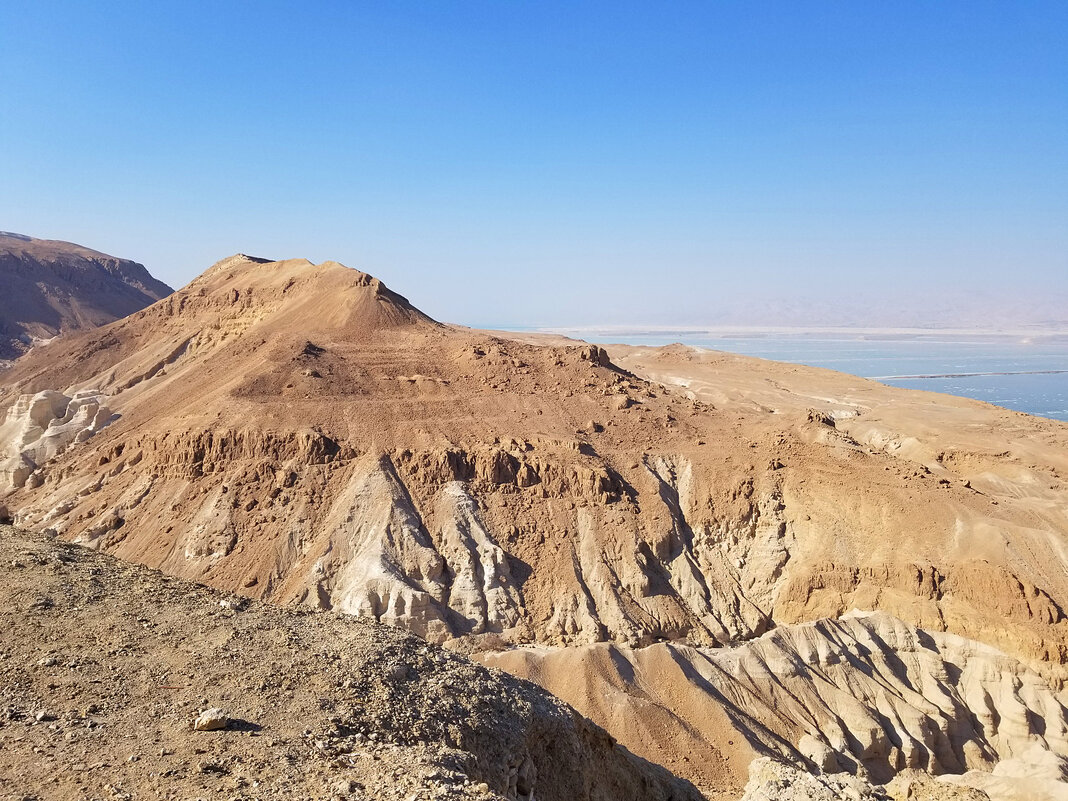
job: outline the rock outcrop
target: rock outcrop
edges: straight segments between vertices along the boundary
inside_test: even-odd
[[[29,481],[35,484],[41,479],[41,467],[64,452],[69,446],[86,440],[109,423],[113,417],[104,397],[90,392],[76,392],[72,398],[55,391],[46,390],[35,394],[23,396],[8,409],[6,419],[0,428],[0,487],[10,490],[24,487]]]
[[[711,649],[663,643],[638,649],[599,645],[580,649],[523,648],[478,655],[483,662],[532,678],[566,700],[584,701],[592,675],[605,690],[594,706],[584,702],[593,718],[620,731],[623,744],[639,752],[648,752],[658,741],[642,723],[649,705],[665,711],[655,725],[677,732],[656,757],[678,771],[683,753],[707,769],[743,747],[752,757],[771,756],[817,773],[859,775],[883,784],[902,771],[917,770],[936,775],[977,772],[984,776],[999,765],[1025,764],[1035,749],[1056,761],[1068,758],[1068,695],[1018,661],[989,646],[957,636],[920,630],[884,613],[854,613],[832,620],[781,626],[759,638],[728,649]]]

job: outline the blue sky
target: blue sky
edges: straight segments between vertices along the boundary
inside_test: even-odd
[[[224,3],[7,1],[0,36],[0,229],[73,241],[143,262],[162,279],[179,286],[220,258],[238,251],[275,258],[334,259],[374,273],[437,318],[478,325],[693,324],[715,321],[724,308],[751,308],[754,323],[784,300],[814,298],[826,303],[969,304],[971,296],[1045,298],[1068,292],[1068,2],[902,2],[654,3],[452,2]]]

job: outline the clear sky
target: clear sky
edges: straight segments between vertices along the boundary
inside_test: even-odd
[[[178,286],[229,253],[336,260],[372,272],[439,319],[478,325],[697,324],[714,321],[724,308],[753,309],[753,322],[785,299],[821,298],[824,303],[968,303],[970,297],[1050,298],[1068,292],[1068,2],[507,2],[65,2],[6,0],[0,30],[0,229],[68,240],[143,262],[161,279]]]

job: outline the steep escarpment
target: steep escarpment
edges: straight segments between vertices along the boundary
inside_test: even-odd
[[[139,310],[170,294],[170,288],[150,275],[143,265],[97,252],[71,243],[36,239],[22,235],[0,232],[0,272],[4,280],[4,291],[0,297],[0,359],[13,359],[25,352],[34,342],[49,339],[64,332],[100,326]]]
[[[640,751],[657,748],[660,761],[676,770],[706,771],[723,761],[742,767],[756,757],[772,756],[820,773],[851,773],[883,784],[902,771],[920,770],[937,775],[968,775],[973,787],[984,787],[983,776],[999,764],[1001,775],[1011,774],[1013,764],[1026,768],[1036,751],[1044,754],[1054,781],[1068,768],[1068,695],[1015,659],[981,642],[916,628],[884,613],[852,613],[837,619],[782,626],[755,640],[722,650],[665,643],[639,649],[608,645],[553,650],[526,648],[480,655],[481,661],[536,680],[562,698],[585,705],[596,720],[624,733],[621,738],[627,747]],[[643,713],[648,705],[663,710],[658,720]],[[660,728],[673,732],[669,740],[656,735]]]
[[[751,684],[752,714],[738,707],[715,717],[726,691],[709,681],[691,681],[708,699],[697,704],[688,681],[704,672],[707,654],[748,647],[818,620],[842,620],[854,609],[891,616],[915,630],[914,637],[955,636],[999,651],[1053,695],[1068,675],[1068,432],[1064,426],[967,401],[894,390],[860,378],[686,349],[609,349],[568,341],[446,327],[419,312],[371,276],[331,263],[229,258],[167,299],[108,327],[59,339],[20,360],[4,377],[1,504],[18,523],[184,577],[283,605],[335,610],[398,625],[452,648],[481,654],[529,645],[565,660],[587,689],[567,696],[643,756],[670,763],[713,793],[741,792],[748,763],[764,752],[800,765],[816,765],[799,741],[836,728],[840,712],[824,703],[810,671],[791,692],[812,698],[807,728],[766,723],[778,703],[769,684]],[[925,760],[887,754],[874,771],[988,769],[1010,753],[984,734],[974,739],[982,758]],[[965,731],[979,694],[903,730],[927,749],[924,725]],[[824,735],[828,770],[872,770],[854,748],[866,739]],[[604,711],[596,699],[612,686],[643,700]],[[629,654],[669,654],[653,674],[644,674]],[[682,720],[688,704],[723,724],[705,728]],[[848,663],[842,691],[871,664]],[[789,659],[764,659],[767,676],[789,668]],[[682,741],[695,755],[690,764],[672,759]],[[1045,738],[1037,747],[1060,754],[1061,739]],[[540,682],[540,670],[505,661]],[[919,671],[940,670],[923,652]]]

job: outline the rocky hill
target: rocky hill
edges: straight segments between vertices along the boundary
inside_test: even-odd
[[[3,278],[3,291],[0,295],[0,360],[13,359],[25,352],[36,341],[47,340],[63,332],[100,326],[140,310],[171,293],[171,288],[151,276],[143,265],[124,259],[119,259],[72,243],[37,239],[19,234],[0,232],[0,274]]]
[[[628,748],[694,781],[711,797],[738,797],[757,758],[769,757],[813,771],[852,771],[879,783],[908,770],[983,776],[1041,762],[1046,782],[1056,789],[1065,745],[1068,642],[1068,426],[961,399],[900,390],[832,372],[683,348],[600,348],[569,340],[478,331],[439,324],[366,274],[332,263],[270,262],[236,255],[173,295],[116,323],[35,349],[1,377],[3,511],[21,525],[253,598],[359,615],[399,626],[547,686],[613,733]]]
[[[189,798],[220,793],[231,799],[436,799],[533,800],[699,799],[693,788],[622,750],[608,735],[533,685],[476,665],[396,629],[335,615],[285,611],[169,577],[79,548],[3,527],[0,533],[0,647],[4,668],[0,686],[0,796],[7,798]]]

